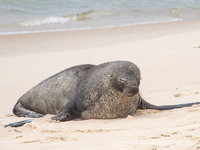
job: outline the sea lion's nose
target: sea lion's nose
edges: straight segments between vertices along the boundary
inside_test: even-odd
[[[136,86],[134,86],[132,87],[133,93],[138,93],[139,92],[139,88]]]

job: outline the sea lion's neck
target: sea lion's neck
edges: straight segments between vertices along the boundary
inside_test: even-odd
[[[132,101],[132,97],[129,97],[122,94],[111,89],[105,93],[104,93],[98,100],[94,101],[87,100],[90,101],[90,105],[86,110],[82,112],[81,117],[83,119],[107,119],[122,118],[127,117],[129,114],[129,109],[126,108],[133,107]]]

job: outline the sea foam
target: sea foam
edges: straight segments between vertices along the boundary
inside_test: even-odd
[[[77,20],[77,16],[65,17],[49,16],[51,17],[47,17],[42,19],[37,19],[24,21],[19,23],[19,24],[17,25],[26,27],[31,26],[37,26],[51,24],[61,23],[65,23],[70,21]]]

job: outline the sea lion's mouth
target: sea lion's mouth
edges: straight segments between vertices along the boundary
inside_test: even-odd
[[[130,93],[132,94],[127,94],[128,97],[132,97],[136,95],[138,93]]]
[[[128,97],[131,97],[135,95],[139,92],[139,88],[136,86],[132,86],[132,89],[131,87],[130,93],[127,94]]]

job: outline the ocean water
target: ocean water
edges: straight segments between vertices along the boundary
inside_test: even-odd
[[[0,0],[0,35],[15,34],[37,32],[62,31],[63,30],[74,30],[87,29],[100,28],[141,24],[168,22],[184,20],[189,20],[200,19],[200,0]]]

